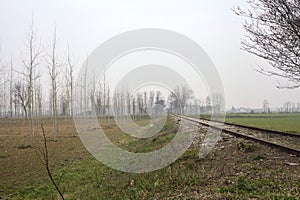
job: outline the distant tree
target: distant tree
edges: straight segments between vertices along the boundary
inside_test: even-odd
[[[61,113],[61,115],[64,116],[69,116],[69,111],[68,113],[69,109],[69,103],[68,98],[66,94],[67,94],[67,92],[63,92],[63,94],[61,94],[60,98],[61,110],[62,108]]]
[[[175,87],[169,96],[169,102],[174,109],[172,111],[178,114],[184,114],[185,112],[185,108],[188,102],[192,97],[193,96],[193,92],[189,87],[188,85],[182,85]]]
[[[48,65],[48,71],[51,81],[51,99],[52,105],[51,103],[52,108],[53,126],[53,138],[55,142],[58,131],[57,115],[58,109],[57,111],[58,99],[57,100],[58,92],[58,80],[59,70],[58,68],[62,66],[58,59],[57,50],[57,45],[58,41],[56,31],[56,27],[54,27],[53,38],[50,45],[49,50],[48,59],[47,57],[46,61]]]
[[[72,59],[69,48],[69,45],[68,47],[67,64],[65,79],[66,77],[66,85],[67,91],[66,89],[67,94],[67,98],[69,110],[70,112],[70,116],[73,117],[74,103],[74,98],[73,100],[74,92],[74,69],[75,63],[74,59]]]
[[[5,85],[5,81],[4,78],[3,78],[6,72],[6,67],[3,62],[3,59],[1,55],[1,44],[0,47],[0,88],[4,83]]]
[[[149,98],[149,103],[151,108],[153,108],[155,102],[154,97],[155,99],[155,92],[154,91],[150,91]]]
[[[148,102],[147,95],[147,91],[144,91],[144,97],[143,95],[144,103],[144,108],[143,108],[145,112],[145,114],[148,114]]]
[[[91,111],[95,111],[96,109],[96,97],[95,99],[96,95],[96,79],[94,75],[90,83],[89,92],[91,107]]]
[[[106,103],[107,90],[106,77],[105,73],[104,72],[103,77],[103,116],[106,116],[106,105],[107,101]]]
[[[138,112],[139,110],[138,114],[139,112],[139,117],[141,120],[141,118],[144,113],[143,106],[144,108],[143,103],[143,95],[140,93],[138,93],[137,96]]]
[[[246,22],[244,27],[248,34],[245,40],[242,41],[242,46],[244,50],[264,59],[268,61],[273,68],[273,70],[271,70],[261,67],[258,71],[266,75],[273,75],[286,78],[288,82],[287,84],[277,86],[280,88],[296,88],[300,86],[300,9],[300,0],[247,0],[247,1],[251,8],[247,11],[243,11],[240,7],[234,8],[235,13],[240,16],[246,17]]]
[[[0,117],[3,113],[4,116],[6,116],[7,110],[7,96],[9,96],[9,94],[7,94],[7,90],[9,90],[8,86],[9,80],[10,82],[9,76],[7,76],[8,71],[7,66],[0,61],[0,94],[1,92],[0,101]]]
[[[7,80],[6,73],[7,73],[6,64],[5,66],[2,60],[1,53],[1,45],[0,47],[0,94],[1,92],[0,101],[0,117],[2,114],[2,108],[5,108],[6,106],[6,100],[5,102],[6,96],[6,84]]]
[[[296,110],[296,105],[293,101],[291,107],[292,107],[291,112],[296,112],[297,108]]]
[[[15,100],[14,100],[16,105],[20,105],[22,108],[24,112],[25,119],[27,119],[28,114],[27,110],[29,101],[28,94],[26,87],[21,81],[17,81],[14,85],[14,92]]]
[[[224,97],[220,94],[216,93],[212,93],[214,94],[211,94],[211,103],[215,112],[219,112],[223,109],[224,109],[225,102]]]
[[[107,88],[106,103],[106,107],[107,107],[106,111],[108,118],[109,119],[110,119],[111,109],[110,110],[111,104],[111,95],[110,86],[108,83]],[[125,95],[123,90],[122,92],[122,111],[123,115],[125,111]]]
[[[96,111],[97,115],[101,115],[102,113],[103,102],[103,98],[102,91],[103,93],[102,86],[101,82],[99,82],[97,89],[97,91],[95,95],[96,97]]]
[[[206,105],[207,107],[211,107],[212,106],[211,97],[209,96],[207,96],[205,100]]]
[[[131,109],[131,95],[127,90],[126,93],[126,107],[127,105],[126,112],[127,110],[126,114],[129,116],[132,114]]]
[[[38,38],[35,29],[34,31],[33,16],[32,18],[29,30],[26,35],[26,38],[25,45],[27,49],[27,54],[26,58],[23,58],[22,60],[24,67],[24,72],[21,72],[24,76],[26,80],[27,94],[28,92],[27,96],[28,100],[26,101],[26,105],[28,108],[28,114],[30,130],[30,142],[31,148],[33,145],[34,127],[33,129],[34,123],[34,99],[34,84],[35,80],[40,76],[36,73],[36,68],[40,65],[41,61],[42,46],[40,42],[38,42]]]
[[[13,63],[11,58],[10,68],[9,83],[9,100],[10,98],[9,102],[10,106],[8,107],[10,107],[9,111],[10,119],[10,132],[12,132],[12,125],[13,109],[13,100],[14,102],[13,97]]]
[[[284,112],[288,113],[292,112],[292,102],[288,101],[289,102],[284,103],[283,108],[284,108]]]
[[[42,92],[42,87],[41,80],[39,77],[36,87],[36,94],[37,110],[37,126],[39,127],[41,123],[43,113],[43,109],[42,106],[43,108],[42,101],[43,97]]]
[[[136,100],[134,96],[132,99],[132,113],[134,120],[136,117]]]
[[[161,95],[161,91],[156,91],[156,101],[157,103],[159,99],[160,101]]]
[[[113,95],[113,102],[114,114],[118,116],[121,115],[121,104],[122,106],[121,101],[122,99],[121,94],[121,90],[118,88],[116,88]]]

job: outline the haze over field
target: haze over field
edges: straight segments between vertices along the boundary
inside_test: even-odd
[[[299,182],[300,158],[300,0],[126,0],[25,0],[12,0],[0,2],[0,199],[152,199],[298,199],[300,192]]]
[[[64,55],[68,41],[73,55],[78,58],[76,69],[77,73],[87,55],[103,42],[113,36],[123,32],[141,28],[158,28],[169,29],[184,34],[198,43],[208,54],[214,62],[223,81],[226,97],[226,107],[237,106],[254,107],[261,108],[264,98],[268,100],[271,107],[281,106],[287,101],[300,102],[300,89],[289,90],[285,89],[280,90],[275,87],[280,80],[284,85],[285,81],[275,77],[266,77],[256,72],[257,65],[267,66],[265,62],[241,50],[240,39],[244,37],[243,19],[236,16],[231,10],[235,5],[246,6],[245,2],[241,0],[222,0],[212,1],[204,0],[180,1],[162,0],[146,1],[134,0],[129,2],[120,0],[104,1],[81,1],[77,0],[73,1],[29,1],[13,0],[11,1],[2,1],[0,8],[0,37],[2,49],[2,55],[8,63],[12,57],[15,66],[22,67],[21,57],[24,47],[25,33],[28,29],[32,13],[34,10],[34,25],[40,38],[46,42],[51,39],[54,25],[56,25],[59,39],[59,47]],[[44,80],[49,80],[45,66]]]

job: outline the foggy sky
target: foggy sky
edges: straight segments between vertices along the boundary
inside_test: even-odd
[[[241,0],[191,0],[187,1],[179,0],[153,0],[149,1],[141,0],[97,0],[93,1],[83,0],[72,0],[64,1],[54,0],[50,1],[16,0],[0,1],[0,38],[2,49],[2,56],[8,61],[13,58],[15,65],[21,66],[21,56],[24,49],[25,34],[28,29],[33,11],[35,28],[42,41],[47,42],[51,37],[55,24],[59,40],[59,45],[62,54],[66,54],[67,44],[68,42],[73,55],[78,59],[76,68],[78,72],[87,55],[103,42],[113,36],[129,30],[141,28],[158,28],[169,29],[183,34],[195,41],[206,51],[216,65],[224,84],[226,99],[226,107],[237,106],[261,108],[264,99],[268,100],[271,107],[280,106],[287,101],[300,102],[300,89],[293,90],[283,89],[279,90],[275,87],[279,81],[285,82],[276,77],[267,77],[256,72],[257,65],[267,66],[266,62],[241,50],[240,40],[245,34],[242,25],[244,19],[237,17],[230,9],[237,5],[246,6],[245,1]],[[43,79],[48,79],[46,74]]]

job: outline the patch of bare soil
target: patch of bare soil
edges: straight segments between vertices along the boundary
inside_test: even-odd
[[[35,131],[33,147],[30,147],[28,123],[22,120],[15,120],[12,129],[10,129],[9,123],[2,122],[0,129],[0,169],[1,173],[0,182],[0,198],[4,199],[17,191],[21,187],[27,186],[37,182],[37,180],[41,178],[47,178],[45,166],[43,163],[43,139],[40,127],[36,127]],[[69,166],[76,161],[84,158],[89,155],[87,151],[82,144],[78,136],[74,131],[73,125],[71,120],[59,120],[59,132],[57,136],[57,141],[53,141],[51,120],[44,122],[45,129],[47,137],[48,145],[49,149],[50,165],[53,170],[65,166]]]

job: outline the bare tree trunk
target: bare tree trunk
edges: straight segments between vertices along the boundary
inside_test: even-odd
[[[88,104],[87,89],[88,85],[87,84],[87,71],[88,63],[85,69],[83,84],[83,96],[84,100],[83,98],[84,102],[83,100],[84,105],[83,106],[85,116],[87,114]]]
[[[105,78],[106,80],[105,74],[104,72],[103,90],[103,101],[104,99],[103,104],[103,115],[106,119],[106,82]]]
[[[82,76],[80,82],[79,88],[80,86],[80,114],[83,114],[83,83]]]
[[[36,106],[37,112],[36,117],[37,115],[37,127],[38,129],[41,123],[42,113],[42,91],[41,93],[42,89],[41,87],[40,78],[39,81],[37,85],[36,92],[36,96],[37,96],[36,100],[37,102]]]
[[[132,110],[134,120],[136,117],[136,106],[135,101],[136,103],[135,98],[134,96],[132,99]]]
[[[73,72],[75,63],[71,57],[69,46],[68,47],[67,64],[66,73],[65,77],[66,77],[67,98],[68,110],[70,112],[68,112],[71,118],[72,119],[73,119],[74,116],[73,111],[74,104],[73,101],[74,101],[73,98],[74,87]],[[72,128],[72,132],[73,138],[75,135],[75,128],[72,120],[70,122]]]
[[[96,80],[94,76],[93,79],[91,83],[90,92],[90,96],[91,108],[90,106],[91,110],[91,113],[95,112],[96,108],[95,110],[96,104],[95,98],[96,86]]]
[[[56,27],[54,29],[53,38],[51,46],[51,51],[48,62],[48,67],[49,73],[51,80],[51,89],[52,95],[51,93],[52,107],[53,127],[53,138],[55,142],[58,132],[57,113],[57,95],[58,91],[57,84],[58,73],[58,69],[60,66],[60,65],[57,60],[57,44]]]
[[[67,73],[68,88],[69,100],[68,98],[69,104],[70,114],[73,119],[73,96],[74,88],[73,73],[73,69],[75,64],[71,57],[69,47],[68,48],[68,59],[67,57],[68,62]]]
[[[13,118],[12,120],[13,112],[13,64],[11,59],[10,74],[10,90],[9,88],[10,96],[10,112],[9,110],[10,114],[10,133],[12,133],[12,122]]]
[[[147,91],[144,91],[144,114],[147,115],[148,115],[148,111],[147,108],[148,110],[147,101]]]
[[[14,102],[13,100],[14,106],[14,114],[15,118],[17,116],[19,116],[19,114],[17,110],[18,110],[17,97],[16,93],[14,93]]]
[[[107,109],[108,121],[110,118],[110,88],[108,84],[107,95],[107,101],[106,106],[107,104]]]
[[[34,104],[34,81],[37,77],[35,73],[35,68],[40,64],[39,59],[41,52],[41,45],[36,45],[37,36],[36,35],[33,26],[33,16],[32,19],[29,32],[26,35],[26,47],[28,48],[29,54],[29,58],[27,61],[23,59],[23,63],[26,69],[26,73],[22,73],[27,79],[27,95],[28,99],[26,104],[25,104],[28,108],[28,112],[30,131],[30,144],[32,148],[33,146],[34,129],[33,127],[34,123],[33,119],[34,115],[33,116]],[[25,113],[25,115],[27,115],[26,113],[26,109],[24,109]]]

